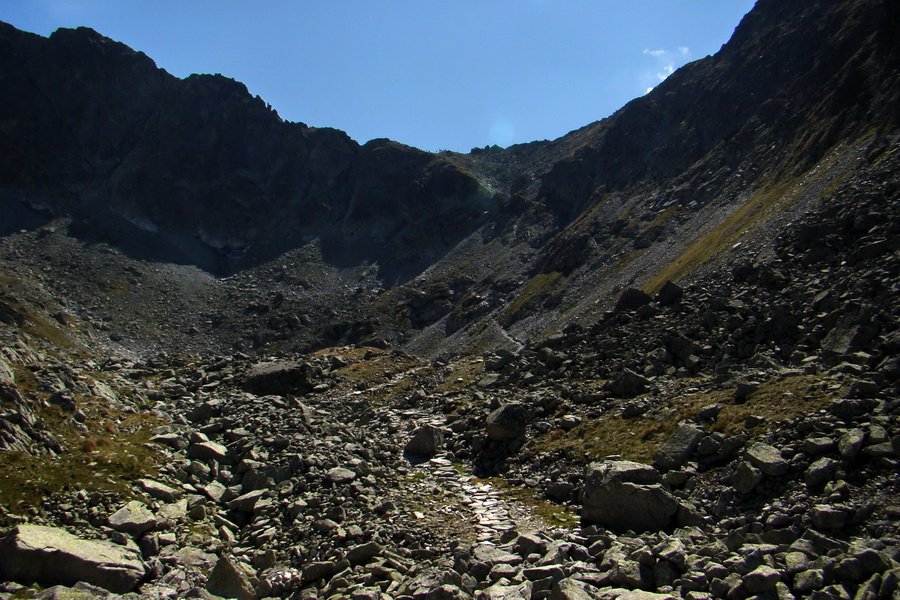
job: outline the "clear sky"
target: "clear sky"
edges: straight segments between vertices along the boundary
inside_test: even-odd
[[[476,147],[552,139],[607,116],[632,99],[644,94],[680,65],[716,52],[755,2],[749,0],[346,0],[0,0],[0,21],[46,36],[59,27],[87,26],[149,55],[160,67],[181,78],[193,73],[220,73],[240,81],[274,107],[284,119],[341,129],[361,143],[373,138],[386,137],[428,150],[450,149],[464,152]]]

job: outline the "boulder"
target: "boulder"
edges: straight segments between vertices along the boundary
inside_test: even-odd
[[[137,537],[154,528],[157,523],[156,517],[147,508],[144,504],[138,501],[131,501],[114,513],[109,518],[109,526],[116,530]]]
[[[28,583],[35,582],[45,586],[60,585],[70,586],[80,581],[96,585],[115,593],[128,593],[135,589],[146,573],[137,550],[104,541],[83,540],[59,528],[34,525],[19,525],[5,538],[0,541],[0,577],[9,580]]]
[[[217,561],[207,580],[206,588],[210,593],[223,598],[233,598],[239,600],[256,600],[259,596],[255,591],[252,582],[252,574],[248,568],[226,556],[222,556]]]
[[[821,457],[812,463],[805,473],[804,480],[807,485],[813,487],[823,485],[832,479],[834,474],[839,466],[839,462],[827,457]]]
[[[684,292],[682,287],[668,279],[656,295],[656,302],[659,304],[664,306],[673,304],[682,299]]]
[[[615,307],[615,312],[630,311],[635,310],[645,305],[650,304],[653,300],[651,296],[642,290],[635,288],[627,288],[622,294],[618,300]]]
[[[341,485],[349,483],[355,480],[357,476],[356,473],[348,469],[341,467],[336,467],[329,470],[326,474],[326,479],[334,485]]]
[[[680,425],[672,435],[659,447],[654,456],[654,463],[664,469],[675,469],[681,467],[689,458],[704,434],[703,428],[693,423],[685,423]]]
[[[631,370],[626,368],[618,377],[606,383],[603,389],[615,397],[620,398],[633,398],[647,391],[651,387],[651,382],[647,379]]]
[[[135,482],[137,486],[153,498],[169,503],[174,502],[180,498],[182,491],[171,487],[154,480],[144,478]]]
[[[524,406],[516,402],[512,402],[504,405],[489,414],[486,421],[486,432],[489,438],[496,441],[512,441],[524,437],[528,422],[528,412]]]
[[[274,395],[305,394],[313,390],[314,368],[307,363],[298,361],[279,361],[274,362],[259,363],[250,368],[244,378],[242,386],[245,391],[259,395]]]
[[[554,583],[550,595],[550,600],[591,600],[596,597],[593,592],[593,588],[585,583],[572,578],[565,578]]]
[[[770,445],[759,442],[750,444],[745,451],[745,456],[750,463],[755,467],[761,470],[765,475],[772,476],[778,476],[783,475],[789,470],[789,463],[783,459],[779,450]]]
[[[533,585],[529,580],[518,584],[505,585],[497,583],[479,592],[476,598],[479,600],[520,600],[524,598],[531,598]]]
[[[738,492],[747,493],[756,487],[763,479],[763,475],[762,471],[753,466],[749,461],[741,461],[737,466],[730,477],[729,482]]]
[[[616,531],[658,531],[669,527],[678,510],[678,501],[662,486],[660,473],[648,465],[629,461],[604,461],[592,463],[588,466],[582,493],[582,516],[585,521],[595,523]]]
[[[404,454],[416,457],[428,458],[433,456],[438,452],[443,449],[444,443],[444,430],[438,427],[431,425],[425,425],[414,430],[411,438],[407,443],[404,449]]]
[[[187,457],[197,459],[203,461],[213,461],[222,464],[232,464],[227,455],[228,451],[224,445],[211,441],[204,441],[192,444],[188,447]]]

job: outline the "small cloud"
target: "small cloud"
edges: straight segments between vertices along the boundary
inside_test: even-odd
[[[657,62],[657,68],[653,71],[645,71],[641,76],[642,83],[648,93],[657,85],[666,79],[678,68],[690,60],[690,51],[688,47],[684,46],[679,46],[676,50],[658,49],[644,49],[643,54],[654,58]]]

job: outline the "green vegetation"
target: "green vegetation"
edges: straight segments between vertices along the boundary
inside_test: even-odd
[[[119,298],[127,296],[130,292],[130,284],[125,280],[118,278],[110,279],[112,278],[105,278],[98,281],[100,287],[108,293]]]
[[[23,332],[46,341],[63,348],[72,348],[74,345],[72,341],[63,331],[60,327],[53,324],[49,321],[33,313],[27,313],[27,320],[21,328]]]
[[[415,390],[414,378],[397,376],[417,368],[424,368],[429,364],[425,361],[410,355],[369,348],[332,348],[319,351],[316,355],[338,355],[351,364],[336,370],[336,374],[352,386],[365,385],[364,396],[375,405],[392,404],[403,400]],[[369,358],[364,357],[370,352]]]
[[[451,372],[446,376],[441,384],[437,386],[436,392],[440,394],[463,393],[471,391],[475,385],[484,375],[484,361],[478,357],[469,357],[453,362],[450,366]]]
[[[92,399],[78,396],[79,409],[86,414],[90,434],[79,432],[71,426],[71,416],[56,406],[38,409],[38,414],[52,434],[62,441],[67,450],[50,460],[46,455],[34,456],[20,452],[0,452],[0,504],[10,511],[16,513],[38,505],[45,496],[66,489],[105,490],[126,493],[131,481],[154,474],[162,454],[148,446],[151,429],[161,424],[162,420],[147,414],[118,411]]]
[[[660,290],[667,280],[676,281],[687,274],[696,267],[708,261],[721,251],[737,242],[743,234],[764,222],[776,213],[789,207],[795,196],[790,193],[792,182],[766,186],[759,190],[747,201],[715,227],[700,237],[677,258],[662,269],[656,276],[643,286],[643,290],[653,295]]]
[[[570,507],[554,503],[540,498],[533,489],[514,485],[499,477],[492,477],[481,481],[490,483],[493,488],[504,497],[517,502],[528,508],[533,515],[541,519],[548,526],[557,527],[574,528],[580,523],[580,516]]]
[[[520,312],[531,307],[536,302],[547,297],[551,289],[558,284],[562,274],[558,271],[553,271],[548,273],[541,273],[531,278],[522,288],[520,293],[509,305],[504,312],[501,319],[504,326],[507,326],[518,320]]]
[[[620,455],[627,459],[647,463],[651,462],[656,449],[671,435],[682,420],[691,418],[704,407],[716,403],[722,408],[719,417],[709,429],[731,435],[746,431],[746,418],[752,415],[762,418],[761,429],[770,430],[780,423],[802,415],[811,414],[831,403],[835,392],[820,377],[803,375],[770,380],[764,383],[741,404],[734,400],[734,389],[729,388],[696,393],[661,401],[643,416],[635,418],[624,418],[616,414],[605,415],[595,419],[587,419],[570,431],[555,430],[537,439],[525,449],[529,454],[536,455],[547,453],[562,454],[570,459],[587,461],[598,460],[611,455]]]

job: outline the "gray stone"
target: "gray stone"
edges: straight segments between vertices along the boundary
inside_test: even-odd
[[[632,590],[616,588],[607,588],[594,597],[601,600],[679,600],[679,597],[671,594],[650,592],[641,590]]]
[[[216,481],[214,481],[206,485],[198,488],[205,496],[214,502],[219,503],[227,492],[227,488],[222,484]]]
[[[247,567],[227,556],[222,556],[217,561],[207,580],[206,589],[211,593],[224,598],[233,598],[239,600],[255,600],[260,597],[256,592],[252,583],[252,573]]]
[[[167,446],[177,451],[185,449],[189,444],[188,440],[182,435],[175,433],[163,433],[161,434],[155,435],[151,438],[151,442]]]
[[[271,395],[306,394],[314,388],[314,370],[312,366],[306,363],[297,361],[277,361],[257,364],[250,368],[244,378],[242,386],[246,391],[259,395]]]
[[[168,503],[175,502],[182,494],[181,490],[176,489],[155,480],[145,478],[135,481],[136,485],[149,495],[154,498]]]
[[[745,449],[745,457],[756,467],[762,471],[765,475],[772,476],[777,476],[784,475],[789,470],[789,463],[783,459],[779,450],[770,445],[759,442],[753,442]]]
[[[593,594],[594,588],[585,583],[572,578],[566,578],[554,583],[550,595],[550,600],[591,600],[597,597]]]
[[[838,443],[838,450],[842,457],[850,459],[855,458],[859,453],[865,440],[865,432],[860,429],[854,429],[844,434],[840,439]]]
[[[513,544],[513,551],[520,556],[524,558],[532,554],[537,554],[544,555],[547,551],[547,542],[536,534],[527,532],[518,535]]]
[[[347,560],[353,565],[362,565],[370,562],[382,553],[383,549],[381,545],[373,541],[372,541],[350,548],[346,555]]]
[[[615,397],[622,398],[632,398],[648,391],[651,386],[651,382],[647,379],[631,370],[626,368],[619,376],[603,385],[603,389]]]
[[[653,300],[651,296],[642,290],[635,288],[627,288],[619,298],[614,309],[616,312],[631,311],[651,303]]]
[[[97,587],[93,590],[79,589],[74,587],[58,586],[54,586],[43,590],[32,597],[36,600],[93,600],[101,598],[107,598],[109,595],[107,591]]]
[[[148,510],[144,504],[138,501],[131,501],[124,506],[109,517],[109,526],[118,531],[137,537],[154,528],[157,523],[156,517]]]
[[[846,509],[825,505],[816,505],[810,511],[810,517],[814,526],[819,529],[831,530],[835,529],[839,529],[846,525],[849,519],[849,513]]]
[[[704,434],[703,428],[693,423],[682,423],[675,431],[658,449],[654,455],[654,463],[664,469],[676,469],[681,467],[689,458]]]
[[[741,461],[736,468],[729,479],[729,483],[738,491],[742,493],[749,493],[763,478],[763,472],[755,467],[747,461]]]
[[[744,583],[748,591],[754,594],[760,594],[774,591],[778,582],[780,581],[780,574],[777,570],[763,564],[744,576]]]
[[[497,441],[512,441],[524,437],[528,422],[528,411],[521,403],[512,402],[504,405],[490,413],[485,424],[487,436],[491,439]]]
[[[444,430],[438,427],[431,425],[426,425],[416,429],[413,433],[411,438],[407,443],[404,449],[405,454],[415,457],[421,457],[425,458],[434,456],[438,452],[443,449],[444,443]]]
[[[683,296],[684,292],[682,287],[668,279],[657,294],[656,299],[657,303],[664,306],[673,304],[679,301]]]
[[[825,457],[821,457],[811,464],[804,476],[804,480],[807,485],[813,487],[817,487],[823,485],[832,479],[839,465],[835,460]]]
[[[266,490],[254,490],[231,500],[226,504],[229,509],[245,512],[252,512],[257,504],[266,494]]]
[[[810,568],[810,560],[805,553],[794,551],[785,553],[783,559],[785,565],[785,569],[788,574],[794,574],[806,570]]]
[[[632,530],[637,531],[657,531],[668,527],[678,510],[678,502],[661,484],[661,475],[650,466],[628,461],[606,461],[590,464],[587,469],[582,494],[582,517],[587,521],[618,531]]]
[[[509,585],[505,585],[500,583],[495,584],[479,592],[476,598],[479,600],[521,600],[524,598],[531,598],[533,585],[529,580],[521,583]]]
[[[821,589],[824,585],[825,579],[825,572],[821,569],[809,569],[795,574],[791,588],[795,594],[808,594],[813,591]]]
[[[160,553],[159,558],[163,564],[172,565],[178,565],[192,567],[198,567],[206,569],[212,569],[218,558],[214,555],[197,548],[189,546],[180,547],[175,545],[165,547]]]
[[[146,573],[137,550],[103,541],[84,540],[76,537],[61,529],[34,525],[20,525],[12,530],[9,535],[0,542],[0,576],[8,580],[23,582],[36,582],[46,586],[61,585],[71,586],[80,581],[96,585],[116,593],[128,593],[135,589]]]
[[[894,456],[896,452],[892,443],[890,442],[885,442],[866,446],[863,450],[863,454],[878,458],[889,458]]]
[[[341,485],[349,483],[355,480],[357,476],[356,473],[348,469],[341,467],[336,467],[329,470],[326,475],[326,479],[333,484],[337,485]]]
[[[829,437],[818,437],[816,438],[809,438],[803,441],[803,446],[804,452],[813,456],[831,451],[837,446],[835,440]]]
[[[522,564],[523,558],[517,554],[513,554],[507,551],[492,545],[480,544],[474,548],[472,553],[475,560],[493,566],[497,564],[507,564],[515,566]]]
[[[187,453],[188,458],[192,458],[203,461],[212,461],[223,464],[232,464],[228,457],[228,450],[224,445],[211,441],[201,441],[203,442],[194,443],[189,446]]]

